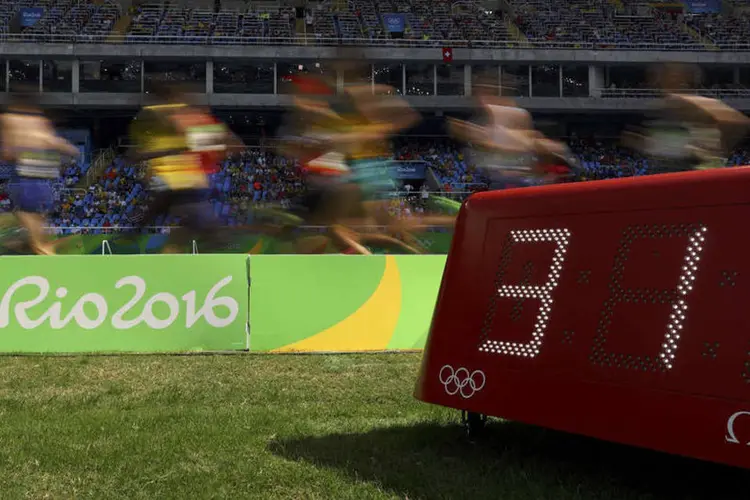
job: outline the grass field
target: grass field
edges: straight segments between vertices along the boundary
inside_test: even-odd
[[[750,476],[746,472],[510,423],[492,422],[485,439],[473,444],[464,440],[457,412],[416,402],[411,395],[420,355],[397,355],[285,356],[250,356],[0,357],[0,494],[3,499],[30,498],[165,499],[221,498],[306,499],[373,499],[390,498],[532,500],[595,499],[750,499]]]

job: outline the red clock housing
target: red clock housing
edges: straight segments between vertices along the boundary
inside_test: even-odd
[[[417,398],[435,404],[687,456],[750,468],[750,167],[498,191],[473,195],[462,207],[446,265],[416,391]]]

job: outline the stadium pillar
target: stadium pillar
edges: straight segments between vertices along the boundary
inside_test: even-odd
[[[605,85],[604,71],[602,67],[597,66],[593,65],[589,65],[589,97],[597,98],[601,96],[601,89],[603,89]]]
[[[437,93],[437,65],[432,65],[433,67],[433,95],[435,96],[439,95]]]
[[[471,84],[472,80],[472,67],[469,63],[464,66],[464,95],[470,97],[472,96],[472,88]]]
[[[528,65],[528,80],[529,84],[528,87],[529,93],[528,97],[532,98],[533,96],[533,87],[534,81],[533,76],[532,65]]]
[[[75,58],[72,62],[72,92],[74,95],[80,92],[80,60]]]
[[[402,95],[407,95],[406,88],[406,64],[402,62],[401,68],[402,66],[402,78],[401,85]]]
[[[207,60],[206,63],[205,73],[206,85],[205,89],[206,93],[210,95],[213,94],[214,88],[213,89],[214,80],[213,76],[214,70],[214,60]]]
[[[273,91],[274,95],[278,94],[278,82],[277,63],[273,63]]]
[[[38,89],[39,93],[43,93],[43,61],[38,61]]]

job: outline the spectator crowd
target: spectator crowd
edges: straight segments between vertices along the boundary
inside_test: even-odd
[[[169,42],[232,44],[251,40],[262,44],[263,39],[303,37],[329,41],[406,39],[439,45],[445,41],[468,41],[480,45],[487,42],[502,43],[512,46],[528,41],[550,44],[565,44],[572,47],[593,44],[603,48],[621,46],[647,50],[656,48],[680,49],[700,46],[713,49],[747,44],[745,35],[750,27],[750,17],[741,2],[727,2],[721,13],[693,13],[680,2],[649,3],[632,0],[570,0],[563,2],[552,0],[508,0],[503,10],[492,11],[473,0],[456,3],[445,0],[350,0],[346,2],[323,0],[314,7],[298,13],[294,8],[249,2],[235,5],[231,8],[193,7],[171,2],[146,2],[124,8],[115,0],[24,0],[0,3],[0,29],[7,34],[22,8],[39,7],[45,9],[42,17],[32,26],[19,28],[33,41],[35,36],[52,35],[93,42],[116,39],[130,41],[169,39]],[[392,32],[387,28],[385,19],[392,14],[403,15],[403,31]]]
[[[57,204],[48,222],[57,227],[74,227],[86,232],[97,232],[133,226],[143,213],[148,202],[144,168],[127,163],[123,157],[119,156],[86,186],[86,166],[72,161],[63,168],[63,175],[57,185]],[[305,192],[305,171],[297,161],[260,148],[251,148],[231,155],[222,164],[218,172],[212,175],[210,196],[214,212],[225,225],[252,224],[254,209],[271,207],[289,209]],[[406,217],[423,213],[429,190],[459,200],[474,192],[488,189],[488,180],[479,166],[474,164],[449,140],[406,138],[396,145],[393,159],[399,161],[420,161],[427,165],[432,179],[417,182],[405,181],[394,194],[390,209],[393,214]],[[568,143],[577,157],[580,167],[575,180],[582,181],[646,175],[655,172],[648,160],[634,152],[617,146],[614,141],[572,137]],[[727,161],[727,167],[750,164],[750,149],[742,147],[736,150]],[[7,182],[0,184],[0,211],[12,211]],[[179,219],[161,217],[153,223],[157,226],[178,225]]]

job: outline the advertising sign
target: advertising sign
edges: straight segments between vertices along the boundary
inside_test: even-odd
[[[699,14],[708,13],[720,13],[721,9],[721,0],[684,0],[686,10],[691,13]]]
[[[349,352],[422,349],[425,343],[445,262],[445,255],[371,256],[313,255],[261,255],[251,257],[252,280],[250,297],[252,339],[250,351],[290,352]]]
[[[417,388],[417,397],[431,403],[686,456],[750,468],[750,394],[750,315],[746,304],[750,291],[747,231],[738,230],[750,215],[750,167],[734,168],[481,193],[462,206],[443,277]]]
[[[424,179],[426,174],[426,167],[424,163],[420,162],[398,162],[390,168],[390,175],[395,179]]]
[[[33,26],[43,17],[44,13],[44,8],[22,8],[20,12],[20,23],[22,27],[29,27]]]
[[[396,13],[387,13],[383,15],[383,22],[388,32],[395,33],[401,33],[405,31],[405,18],[404,14]]]
[[[149,256],[114,256],[4,257],[0,263],[0,352],[146,352],[220,350],[245,349],[248,298],[247,255],[153,255]]]

